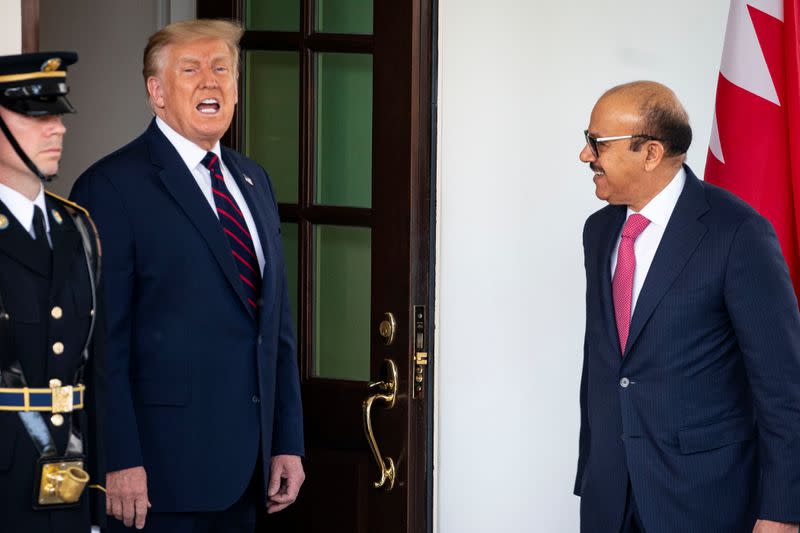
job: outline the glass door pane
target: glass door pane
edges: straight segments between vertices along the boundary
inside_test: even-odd
[[[276,191],[277,201],[285,203],[298,203],[299,163],[299,98],[300,80],[299,54],[295,52],[247,51],[245,57],[245,84],[244,121],[245,127],[244,144],[245,154],[263,166],[268,172]]]
[[[373,0],[317,0],[316,7],[316,31],[326,33],[373,34]]]
[[[313,258],[314,262],[314,299],[313,303],[314,313],[313,376],[326,378],[368,381],[370,374],[371,229],[325,225],[319,225],[314,228]]]
[[[300,0],[245,0],[245,27],[249,30],[288,31],[297,32],[300,28]]]
[[[315,201],[319,204],[367,208],[371,207],[372,179],[372,55],[337,53],[321,53],[316,55],[316,158],[316,186]]]

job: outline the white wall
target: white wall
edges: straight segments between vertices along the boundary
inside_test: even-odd
[[[21,4],[19,0],[0,0],[0,55],[8,55],[20,53],[21,47]]]
[[[578,499],[571,495],[577,450],[578,408],[577,399],[584,317],[581,229],[587,215],[603,205],[594,198],[590,172],[577,159],[591,106],[602,91],[617,83],[646,77],[672,86],[688,108],[697,137],[688,162],[701,174],[703,169],[728,0],[673,0],[666,11],[661,3],[626,0],[575,0],[561,3],[530,0],[440,0],[439,221],[437,388],[438,397],[437,520],[439,533],[536,532],[558,533],[578,531]],[[41,0],[41,49],[75,49],[82,59],[70,72],[71,98],[80,114],[66,119],[69,130],[60,181],[53,188],[66,193],[77,175],[97,158],[128,141],[144,128],[149,118],[139,71],[145,38],[166,18],[184,18],[188,0],[70,0],[68,11],[61,0]],[[7,9],[4,2],[0,33],[6,37]]]
[[[79,53],[79,62],[69,69],[70,100],[79,113],[65,116],[64,121],[68,129],[58,179],[49,186],[55,193],[68,194],[75,180],[90,165],[103,156],[122,146],[144,131],[152,116],[146,101],[144,83],[141,75],[143,50],[149,35],[168,22],[192,18],[195,11],[195,0],[68,0],[40,0],[40,50],[73,50]]]
[[[598,96],[612,85],[636,79],[654,79],[672,87],[687,107],[696,136],[688,163],[702,175],[709,136],[715,90],[728,7],[728,0],[674,0],[668,3],[636,0],[574,0],[568,3],[521,0],[440,0],[439,117],[439,219],[437,391],[438,395],[437,506],[439,533],[536,532],[558,533],[578,531],[578,498],[571,496],[576,464],[579,413],[578,394],[584,323],[584,280],[581,235],[584,218],[604,205],[594,197],[591,172],[577,160],[591,109]]]
[[[196,0],[169,0],[168,3],[170,10],[168,20],[170,22],[176,22],[178,21],[192,19],[196,17]],[[167,0],[159,0],[162,2],[167,2]]]
[[[159,13],[155,0],[130,2],[117,0],[40,0],[40,50],[72,50],[78,53],[79,61],[69,69],[70,100],[77,109],[77,114],[63,117],[67,130],[58,179],[48,187],[59,194],[68,194],[76,178],[95,161],[131,140],[145,129],[151,116],[145,97],[145,90],[141,74],[142,52],[148,36],[156,30]]]

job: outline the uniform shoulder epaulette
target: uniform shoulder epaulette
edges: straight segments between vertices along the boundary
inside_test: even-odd
[[[102,248],[97,229],[95,224],[87,210],[78,204],[49,191],[45,190],[45,194],[56,201],[66,209],[73,218],[79,215],[83,215],[89,224],[89,228],[88,228],[95,243],[98,257],[102,256]]]
[[[73,210],[77,211],[90,218],[89,213],[86,209],[75,203],[56,194],[46,190],[45,194],[58,202],[64,206]]]

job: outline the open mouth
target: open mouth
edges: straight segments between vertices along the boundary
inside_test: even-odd
[[[204,114],[214,114],[218,112],[220,108],[217,98],[208,98],[201,101],[196,107],[198,111]]]

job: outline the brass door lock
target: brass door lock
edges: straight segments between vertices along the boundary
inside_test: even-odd
[[[397,324],[394,315],[390,312],[386,312],[384,316],[384,320],[380,322],[378,329],[379,333],[384,340],[385,345],[390,345],[394,342],[396,333]]]
[[[412,392],[412,398],[417,399],[424,398],[426,371],[428,360],[426,326],[426,311],[425,306],[414,306],[413,310],[414,332],[413,347],[414,345],[414,375],[413,382],[411,386]]]

